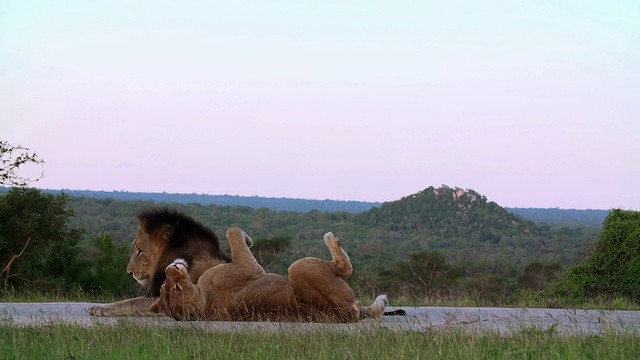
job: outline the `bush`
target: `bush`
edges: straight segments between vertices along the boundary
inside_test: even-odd
[[[47,291],[53,288],[67,288],[77,283],[87,265],[78,259],[79,249],[78,244],[83,234],[83,230],[69,226],[69,220],[75,213],[67,207],[69,198],[64,194],[57,195],[45,194],[36,189],[22,188],[13,188],[7,194],[0,198],[0,266],[5,289],[9,286],[20,288],[39,288]]]
[[[89,270],[82,281],[85,285],[85,289],[96,295],[108,295],[118,297],[133,295],[136,291],[136,283],[126,271],[128,260],[128,244],[115,245],[111,236],[105,232],[94,238],[91,243],[92,247],[87,249],[83,256],[89,264]]]
[[[477,275],[467,279],[461,284],[467,296],[481,303],[485,303],[487,302],[495,305],[500,304],[506,300],[509,296],[513,294],[513,287],[508,285],[509,283],[507,279],[503,277],[494,275]]]
[[[392,272],[394,283],[391,288],[395,291],[416,297],[440,297],[450,295],[452,288],[457,287],[458,280],[462,274],[462,267],[449,265],[442,254],[437,251],[426,250],[410,253],[408,261],[397,262]]]
[[[609,298],[622,297],[635,301],[640,301],[640,212],[634,211],[625,211],[617,209],[612,211],[605,220],[601,237],[594,245],[590,255],[585,258],[584,262],[568,270],[560,281],[554,284],[551,290],[557,295],[571,298],[577,301],[583,301],[588,298],[603,297]]]

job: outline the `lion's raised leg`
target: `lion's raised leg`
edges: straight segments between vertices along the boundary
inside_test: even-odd
[[[333,256],[331,261],[314,258],[303,258],[293,263],[289,268],[288,274],[298,302],[302,304],[301,309],[314,309],[313,320],[346,322],[357,321],[360,317],[361,307],[357,302],[355,294],[349,285],[342,279],[351,275],[353,270],[348,256],[341,246],[337,238],[331,233],[327,233],[324,237],[324,241]]]
[[[332,262],[335,266],[336,275],[342,278],[346,278],[352,275],[353,269],[349,257],[342,247],[339,241],[332,232],[328,232],[323,237],[325,244],[330,251],[332,256]]]
[[[243,267],[243,269],[259,274],[264,273],[264,269],[259,264],[251,252],[249,248],[253,243],[252,239],[244,231],[237,227],[232,227],[227,230],[226,235],[229,242],[231,252],[232,262],[235,266],[239,265]]]
[[[324,242],[329,249],[332,255],[332,262],[335,266],[336,275],[345,278],[351,276],[353,271],[352,265],[348,256],[341,246],[339,240],[335,237],[333,233],[329,232],[324,235]],[[380,318],[383,316],[385,307],[388,303],[387,295],[379,295],[370,306],[363,306],[357,301],[353,303],[355,308],[357,308],[358,317],[359,319],[368,318]]]

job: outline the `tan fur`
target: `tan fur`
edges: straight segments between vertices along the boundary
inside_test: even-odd
[[[168,259],[172,260],[184,256],[181,252],[168,250],[167,245],[173,229],[168,225],[149,234],[143,226],[139,226],[137,235],[133,242],[133,248],[127,268],[127,272],[133,276],[135,280],[142,285],[150,288],[152,279],[155,273],[166,266]],[[140,315],[156,315],[149,310],[155,299],[148,295],[104,305],[91,307],[88,312],[94,316],[117,316]],[[209,253],[202,251],[200,255],[193,258],[189,273],[189,279],[195,283],[206,270],[217,265],[225,262],[225,260],[212,257]],[[188,244],[193,248],[197,244]]]
[[[386,297],[380,296],[372,306],[364,307],[358,302],[352,289],[341,279],[351,275],[352,267],[348,257],[333,234],[329,233],[325,235],[325,242],[332,255],[332,262],[315,258],[303,258],[290,265],[288,277],[265,273],[249,250],[250,239],[240,228],[230,228],[227,233],[232,255],[232,262],[218,265],[206,271],[195,285],[190,279],[187,267],[179,260],[168,266],[165,271],[166,279],[160,291],[160,296],[152,306],[152,311],[167,315],[179,320],[267,320],[278,321],[287,320],[337,322],[352,322],[367,317],[380,318],[383,314]]]

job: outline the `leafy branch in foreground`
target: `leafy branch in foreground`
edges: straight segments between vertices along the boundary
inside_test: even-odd
[[[32,152],[27,148],[20,145],[14,145],[10,144],[6,141],[0,140],[0,186],[13,186],[24,187],[30,182],[34,182],[40,180],[44,174],[43,166],[45,162],[36,153]],[[40,175],[36,178],[32,178],[18,174],[18,169],[25,165],[36,165],[40,167]]]

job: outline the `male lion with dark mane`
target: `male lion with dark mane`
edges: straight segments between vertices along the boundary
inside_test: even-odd
[[[378,296],[371,306],[363,306],[358,302],[352,289],[342,278],[350,277],[353,270],[350,260],[337,238],[331,233],[324,234],[324,241],[333,256],[331,261],[308,257],[296,261],[289,267],[288,277],[264,272],[249,249],[252,242],[251,238],[236,226],[227,230],[226,234],[231,248],[232,262],[218,265],[204,272],[196,284],[191,280],[189,260],[177,259],[165,268],[166,278],[160,290],[160,296],[153,304],[152,311],[167,315],[179,320],[243,320],[346,322],[353,322],[365,318],[382,318],[387,300],[385,295]]]
[[[177,258],[184,259],[190,263],[189,277],[191,281],[197,282],[199,278],[207,269],[230,261],[229,257],[222,253],[217,236],[210,230],[192,218],[176,210],[165,208],[150,208],[139,213],[137,217],[138,221],[138,232],[136,237],[133,241],[133,247],[127,271],[139,283],[146,288],[146,295],[105,305],[91,307],[88,312],[92,315],[100,316],[151,315],[150,309],[155,297],[160,296],[160,288],[165,280],[165,268]]]

